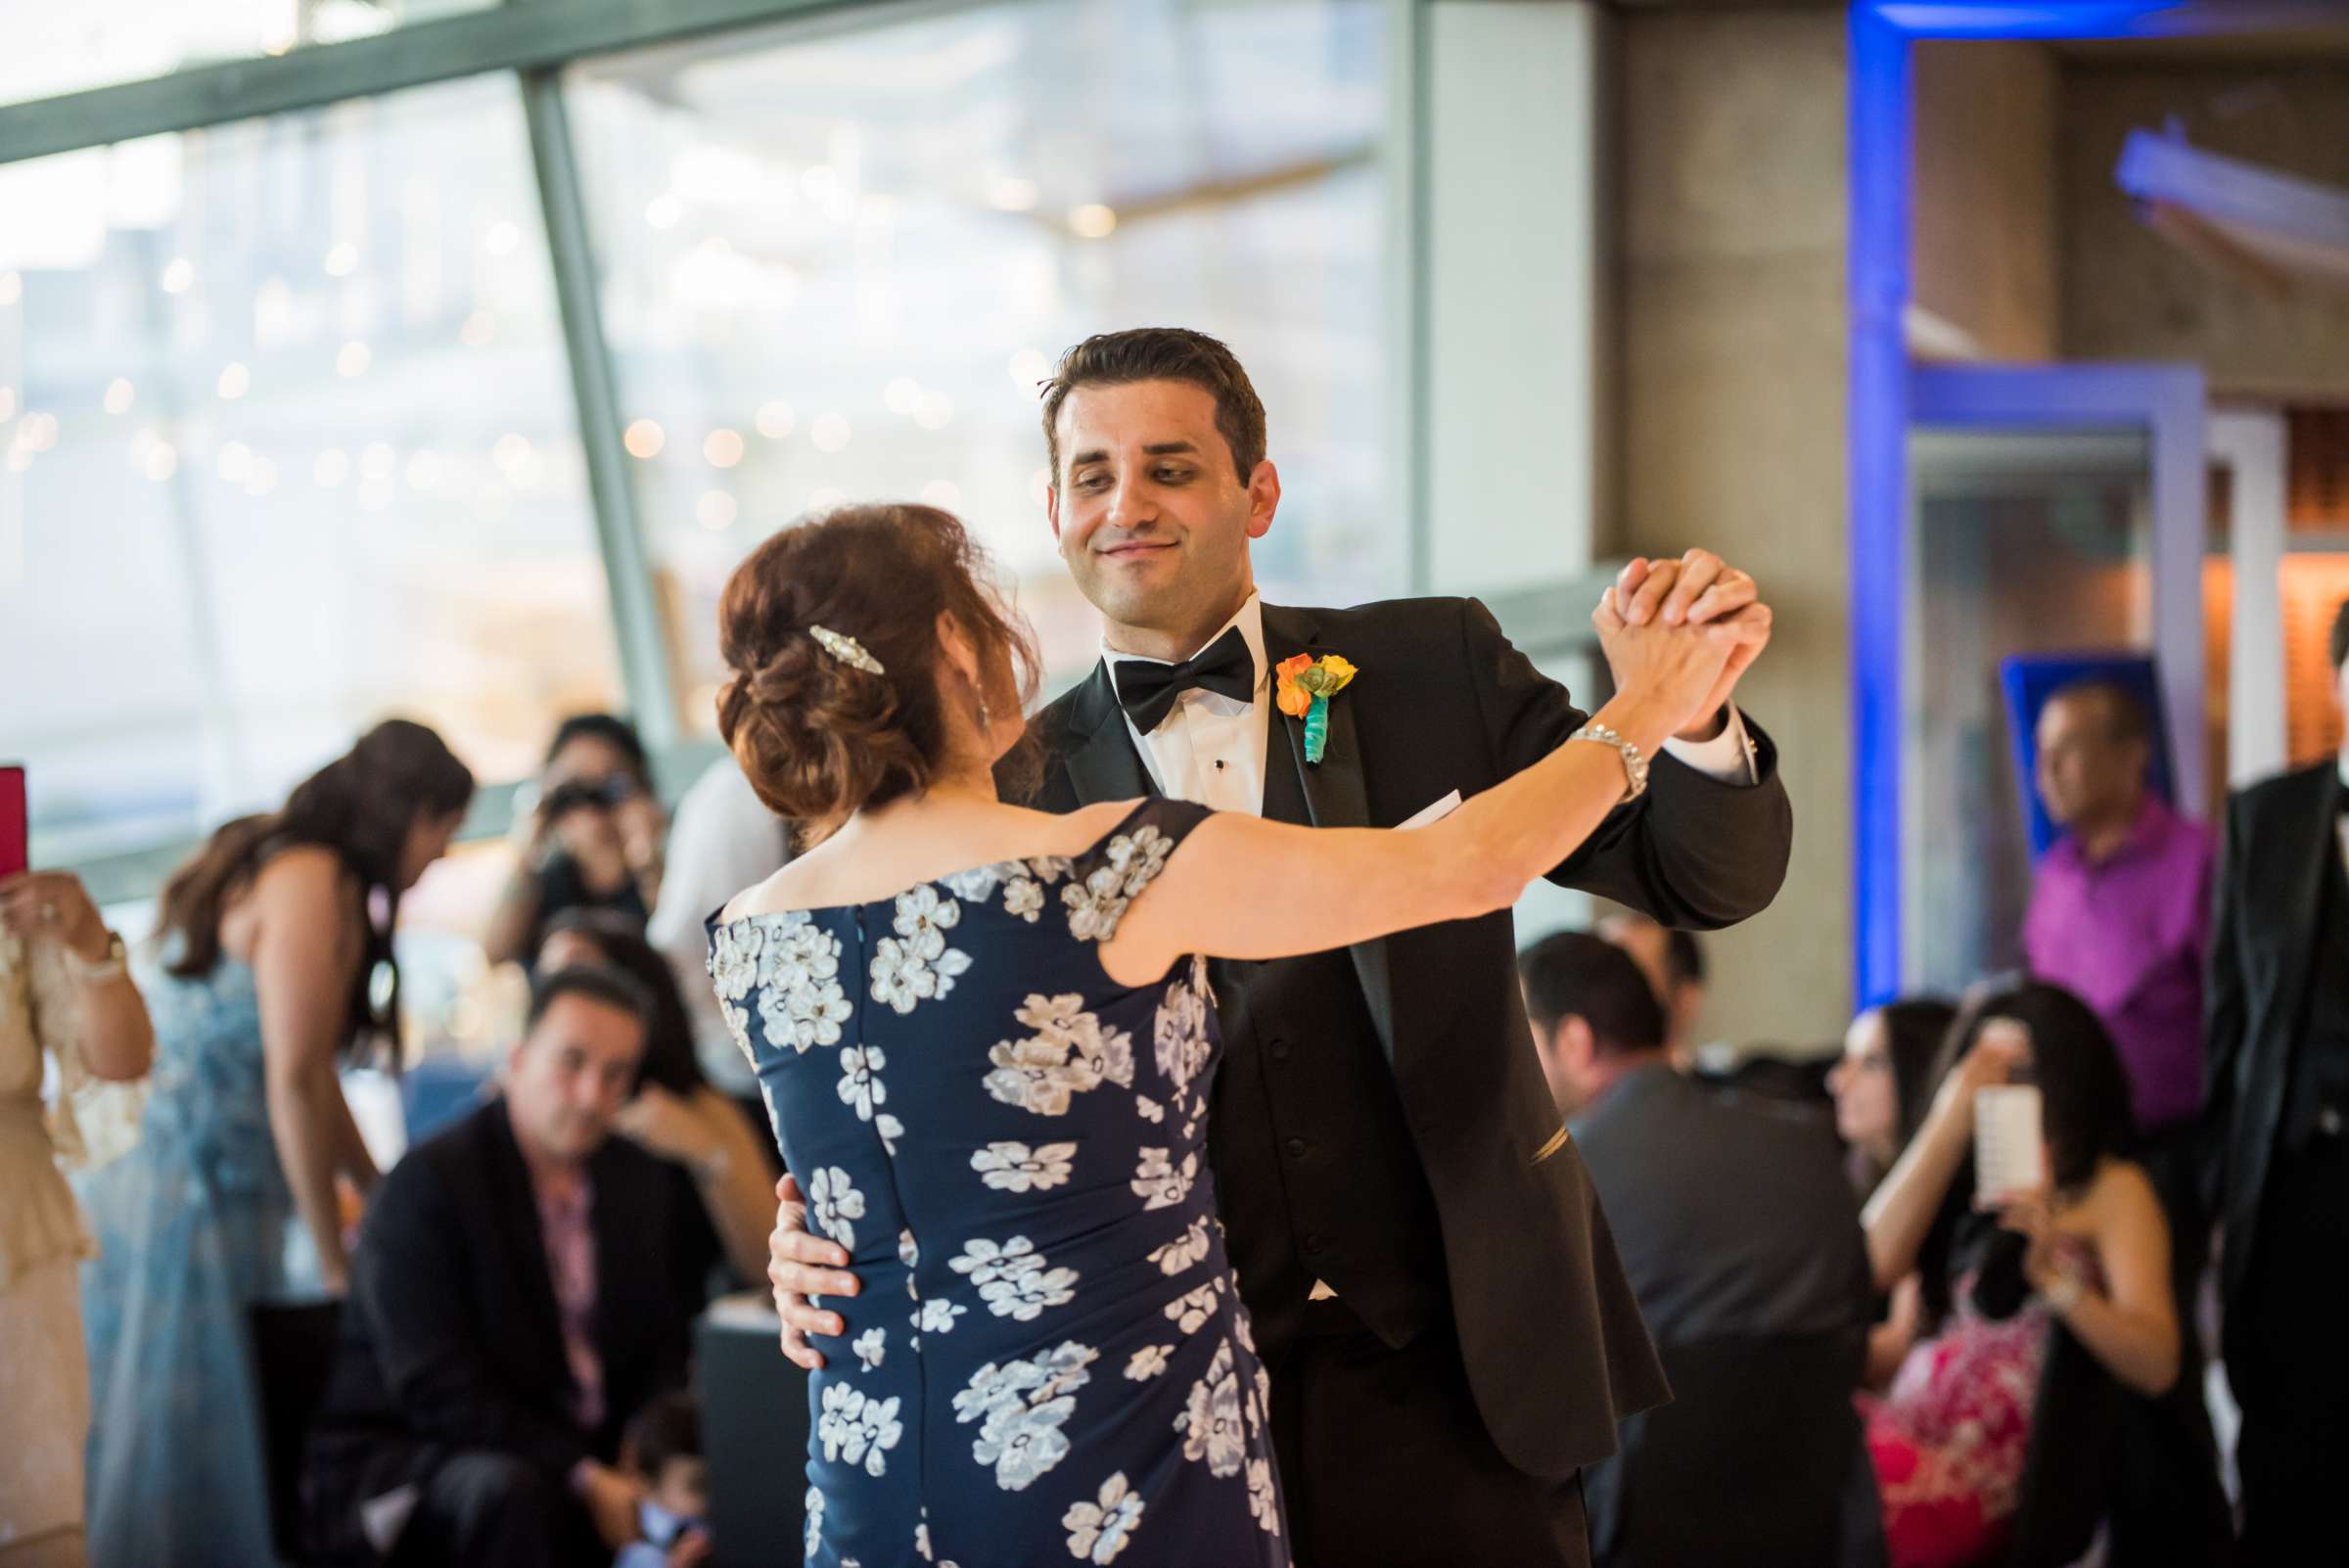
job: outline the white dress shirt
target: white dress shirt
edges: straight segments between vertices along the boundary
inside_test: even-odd
[[[1245,703],[1196,687],[1180,694],[1172,713],[1147,735],[1126,715],[1125,722],[1154,785],[1167,797],[1204,805],[1213,809],[1262,815],[1269,727],[1264,706],[1270,699],[1271,669],[1265,648],[1262,599],[1253,592],[1236,615],[1201,644],[1204,649],[1237,626],[1256,666],[1252,699]],[[1752,743],[1733,704],[1722,733],[1703,743],[1667,739],[1665,753],[1723,782],[1750,785],[1758,781]],[[1172,663],[1115,650],[1104,638],[1100,657],[1112,669],[1120,662]]]

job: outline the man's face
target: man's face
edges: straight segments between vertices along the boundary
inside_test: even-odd
[[[1252,582],[1247,543],[1269,530],[1279,494],[1271,464],[1263,462],[1247,484],[1237,475],[1230,446],[1217,428],[1214,394],[1186,382],[1149,381],[1123,385],[1080,387],[1062,404],[1055,426],[1062,471],[1056,475],[1049,508],[1060,551],[1082,593],[1114,623],[1159,631],[1183,632],[1235,612]]]
[[[2113,716],[2105,699],[2094,694],[2054,697],[2044,706],[2037,726],[2037,783],[2050,819],[2060,826],[2116,813],[2124,808],[2140,789],[2145,759],[2142,744],[2115,739]]]
[[[629,1097],[645,1043],[645,1027],[634,1014],[599,997],[574,992],[558,996],[511,1054],[503,1091],[518,1139],[541,1159],[575,1162],[589,1157],[611,1133],[615,1120]]]

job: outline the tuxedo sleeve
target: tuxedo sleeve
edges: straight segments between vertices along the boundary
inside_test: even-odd
[[[368,1315],[383,1383],[413,1433],[456,1447],[487,1449],[520,1456],[551,1478],[562,1478],[590,1452],[586,1437],[567,1421],[513,1400],[496,1375],[495,1348],[483,1343],[470,1297],[480,1266],[462,1244],[463,1228],[448,1193],[430,1165],[410,1158],[388,1176],[366,1221],[367,1234],[356,1255],[352,1285],[354,1305]]]
[[[1770,738],[1746,715],[1755,748],[1756,783],[1746,784],[1717,780],[1666,755],[1652,760],[1646,793],[1610,813],[1576,852],[1548,874],[1551,881],[1614,899],[1678,929],[1706,930],[1732,925],[1767,908],[1782,884],[1791,849],[1791,809]],[[1542,673],[1505,636],[1484,604],[1463,600],[1463,649],[1498,775],[1508,777],[1548,756],[1588,719],[1560,684]]]

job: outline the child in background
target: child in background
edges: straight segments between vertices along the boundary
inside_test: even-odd
[[[691,1393],[677,1391],[657,1398],[636,1414],[626,1430],[623,1458],[645,1486],[646,1496],[638,1511],[643,1539],[621,1548],[613,1568],[699,1568],[711,1559],[712,1545],[706,1522],[708,1497],[706,1467],[701,1452],[698,1408]]]

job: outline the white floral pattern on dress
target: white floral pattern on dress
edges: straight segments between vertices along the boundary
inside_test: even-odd
[[[872,1121],[875,1107],[887,1099],[885,1086],[877,1076],[885,1065],[885,1054],[879,1046],[852,1046],[842,1052],[842,1076],[837,1086],[840,1100],[853,1108],[860,1121]]]
[[[1065,1341],[1038,1360],[1016,1360],[999,1366],[990,1361],[978,1369],[952,1403],[958,1422],[983,1422],[972,1451],[975,1462],[993,1467],[999,1489],[1019,1492],[1056,1465],[1070,1452],[1068,1438],[1059,1430],[1075,1407],[1074,1392],[1090,1381],[1089,1368],[1098,1352],[1073,1341]]]
[[[942,899],[935,887],[925,884],[898,896],[896,901],[895,937],[880,939],[869,967],[871,996],[901,1014],[910,1013],[918,1001],[945,996],[951,992],[954,979],[969,970],[971,960],[966,952],[948,946],[944,933],[959,924],[962,906],[951,898]]]
[[[876,1370],[884,1363],[886,1348],[886,1330],[876,1325],[855,1338],[852,1347],[864,1371]]]
[[[1206,1373],[1193,1384],[1184,1412],[1175,1418],[1174,1429],[1184,1435],[1184,1458],[1193,1461],[1205,1460],[1212,1476],[1226,1477],[1240,1473],[1244,1457],[1241,1399],[1231,1341],[1221,1340]]]
[[[1062,890],[1062,899],[1069,911],[1071,934],[1079,940],[1105,943],[1112,939],[1128,906],[1161,873],[1174,847],[1173,841],[1154,826],[1144,825],[1130,834],[1119,834],[1111,840],[1097,868]]]
[[[1270,1461],[1267,1459],[1249,1459],[1245,1467],[1251,1511],[1262,1531],[1276,1538],[1281,1535],[1278,1499],[1273,1487]]]
[[[820,1489],[810,1485],[804,1500],[804,1548],[806,1556],[812,1557],[819,1550],[825,1506],[825,1500]]]
[[[833,1381],[823,1388],[817,1433],[826,1460],[840,1460],[852,1466],[861,1465],[868,1475],[878,1478],[886,1474],[885,1453],[898,1444],[904,1429],[898,1417],[901,1399],[894,1396],[884,1400],[870,1399],[846,1381]]]
[[[992,1098],[1045,1116],[1066,1115],[1073,1094],[1088,1091],[1106,1083],[1129,1088],[1134,1081],[1131,1036],[1103,1025],[1097,1015],[1083,1009],[1080,993],[1052,995],[1030,993],[1015,1016],[1037,1033],[1027,1040],[999,1040],[988,1053],[992,1070],[983,1080]]]
[[[1135,1103],[1137,1112],[1144,1120],[1154,1123],[1162,1123],[1167,1113],[1163,1105],[1146,1094],[1136,1094]]]
[[[922,1303],[914,1320],[919,1331],[927,1333],[948,1333],[953,1329],[956,1319],[969,1311],[965,1306],[944,1299],[935,1298]]]
[[[1128,1380],[1144,1381],[1159,1375],[1166,1369],[1171,1355],[1174,1347],[1167,1345],[1148,1345],[1134,1352],[1129,1359],[1123,1374]]]
[[[1158,1266],[1163,1273],[1170,1276],[1182,1272],[1206,1257],[1211,1247],[1206,1217],[1201,1217],[1193,1221],[1183,1235],[1155,1249],[1148,1255],[1150,1261]]]
[[[1115,1473],[1099,1488],[1096,1501],[1081,1500],[1071,1505],[1061,1520],[1062,1526],[1071,1532],[1068,1545],[1072,1557],[1097,1565],[1110,1564],[1128,1544],[1144,1511],[1144,1500],[1131,1491],[1123,1471]]]
[[[1205,1069],[1213,1050],[1210,997],[1195,966],[1191,975],[1169,986],[1156,1014],[1154,1025],[1154,1058],[1159,1069],[1173,1086],[1178,1102]]]
[[[1218,1296],[1224,1287],[1224,1278],[1220,1277],[1194,1288],[1173,1302],[1167,1304],[1163,1311],[1165,1316],[1175,1323],[1179,1332],[1187,1336],[1195,1333],[1215,1314]]]
[[[1187,1199],[1198,1170],[1199,1156],[1196,1148],[1185,1154],[1179,1166],[1173,1165],[1169,1149],[1143,1146],[1130,1189],[1143,1199],[1145,1211],[1178,1206]]]
[[[1053,1268],[1026,1236],[1015,1236],[1000,1245],[984,1238],[971,1238],[962,1253],[949,1261],[949,1268],[970,1277],[991,1314],[1021,1321],[1033,1320],[1047,1307],[1062,1306],[1073,1300],[1079,1271],[1066,1268]]]
[[[848,1171],[838,1167],[818,1167],[810,1177],[808,1191],[812,1218],[818,1229],[846,1249],[853,1250],[855,1243],[852,1221],[863,1218],[866,1212],[864,1196],[853,1185]]]
[[[1014,1192],[1042,1191],[1069,1181],[1072,1163],[1077,1147],[1074,1142],[1056,1142],[1034,1147],[1015,1141],[996,1141],[972,1154],[971,1165],[988,1187]]]

